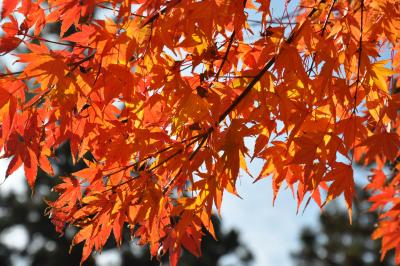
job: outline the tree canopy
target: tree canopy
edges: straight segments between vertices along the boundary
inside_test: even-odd
[[[250,174],[248,162],[255,159],[263,161],[263,169],[253,177],[255,181],[265,178],[272,178],[275,197],[284,182],[291,188],[299,207],[313,201],[321,207],[343,194],[351,217],[354,178],[352,163],[362,160],[366,164],[378,162],[368,186],[372,193],[373,209],[383,210],[373,238],[382,238],[382,256],[390,249],[396,249],[396,263],[400,264],[399,175],[389,179],[382,170],[387,163],[396,164],[400,149],[399,109],[400,99],[393,91],[396,73],[400,71],[400,2],[395,0],[300,0],[292,10],[288,1],[280,2],[285,12],[276,16],[269,0],[115,0],[111,1],[93,0],[4,0],[1,13],[0,54],[14,54],[22,68],[14,73],[9,70],[13,62],[6,63],[0,82],[0,113],[2,158],[12,158],[7,170],[7,176],[23,165],[28,184],[34,189],[38,168],[53,176],[52,160],[56,148],[69,140],[74,163],[83,158],[87,167],[63,178],[54,189],[59,195],[55,201],[48,201],[50,218],[60,234],[68,224],[79,228],[71,245],[84,242],[82,262],[95,250],[100,251],[111,235],[120,245],[122,229],[127,225],[140,244],[149,244],[152,256],[159,258],[168,252],[171,265],[176,265],[183,247],[199,257],[203,226],[215,236],[211,216],[214,206],[219,212],[225,191],[237,195],[236,183],[240,174]],[[56,22],[61,24],[57,39],[48,39],[43,33]],[[256,140],[254,145],[249,145],[248,138]]]

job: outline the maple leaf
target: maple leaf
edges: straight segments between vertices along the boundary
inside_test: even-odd
[[[344,194],[345,201],[349,212],[349,217],[351,222],[352,199],[355,189],[355,185],[353,177],[353,170],[351,166],[343,163],[337,163],[333,169],[333,170],[329,172],[326,176],[326,181],[334,181],[330,185],[328,191],[326,200],[329,201],[337,197],[342,194]]]
[[[362,144],[367,147],[366,160],[369,162],[374,160],[375,156],[379,156],[383,159],[386,158],[392,161],[397,158],[399,153],[400,147],[400,139],[398,134],[394,133],[383,132],[372,136],[365,140]]]
[[[5,0],[3,1],[2,2],[2,7],[1,16],[2,18],[6,17],[12,13],[15,8],[16,8],[19,1],[17,0]]]
[[[0,41],[0,53],[4,55],[12,51],[17,48],[22,41],[18,38],[13,36],[8,36],[10,37],[2,38]]]

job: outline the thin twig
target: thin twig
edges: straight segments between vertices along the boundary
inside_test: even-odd
[[[3,73],[0,74],[0,78],[9,76],[16,75],[23,73],[23,71],[16,71],[18,72]]]
[[[119,10],[118,9],[114,9],[103,5],[101,4],[97,4],[98,7],[109,10],[117,12],[119,12]],[[146,16],[138,14],[131,12],[129,13],[133,16],[144,18],[146,18]]]
[[[21,34],[24,36],[29,38],[34,39],[41,41],[50,43],[64,46],[75,47],[83,48],[87,49],[92,47],[87,46],[79,45],[81,44],[71,43],[65,43],[49,40],[41,37],[29,35],[27,34]]]
[[[218,124],[222,122],[241,102],[250,92],[254,86],[271,67],[272,67],[276,60],[277,56],[277,54],[271,58],[257,75],[256,75],[242,92],[221,115],[220,115],[218,120]],[[288,39],[286,40],[286,44],[291,44],[294,40],[297,35],[301,30],[302,28],[302,24],[297,30],[293,31],[292,32]],[[317,8],[313,8],[313,10],[309,13],[307,17],[309,18],[313,16],[318,9]]]
[[[111,170],[113,169],[108,169],[104,171],[103,172],[103,176],[107,175],[108,176],[113,175],[122,171],[126,171],[130,168],[137,167],[141,164],[160,154],[173,148],[176,143],[175,143],[156,152],[152,154],[147,156],[139,161],[132,163],[115,170],[111,172],[106,172]],[[179,150],[170,156],[165,159],[161,161],[151,168],[147,169],[143,170],[150,171],[154,170],[184,151],[184,149],[179,149]],[[178,143],[182,143],[181,144],[188,142],[185,146],[188,147],[190,146],[201,138],[204,138],[205,136],[208,132],[200,134],[199,134],[188,139],[183,140]],[[135,179],[130,179],[126,181],[111,187],[111,188],[107,189],[106,191],[112,190],[118,187],[128,183]]]
[[[360,83],[360,71],[361,67],[362,51],[363,33],[363,26],[364,8],[364,0],[361,0],[361,13],[360,30],[359,45],[358,54],[358,58],[357,73],[356,88],[354,98],[354,106],[353,113],[357,112],[356,111],[356,106],[358,90]]]
[[[31,103],[23,107],[22,110],[25,111],[25,110],[30,108],[38,103],[48,95],[55,86],[53,85],[52,85],[41,95],[35,100]],[[93,54],[74,63],[73,63],[69,65],[73,67],[64,75],[67,76],[73,72],[79,65],[89,60],[94,57],[95,53],[93,53]]]
[[[354,97],[354,105],[353,110],[351,116],[355,116],[357,109],[357,97],[358,91],[360,84],[360,74],[362,54],[362,50],[363,32],[363,28],[364,8],[364,0],[361,0],[361,4],[360,8],[361,8],[360,28],[359,46],[358,53],[358,59],[357,72],[356,87]],[[354,151],[351,158],[351,165],[353,164],[354,158]],[[356,134],[354,134],[354,137],[353,144],[355,144],[356,138]],[[354,123],[356,123],[356,119],[354,119]]]
[[[165,8],[164,8],[160,11],[156,11],[151,15],[145,19],[141,27],[143,27],[153,22],[161,16],[159,15],[161,15],[165,14],[168,10],[179,4],[182,1],[180,0],[173,0],[167,4]]]
[[[189,161],[191,161],[196,155],[202,147],[210,135],[213,130],[213,129],[211,126],[208,131],[204,134],[201,141],[198,145],[196,149],[191,153],[189,157]],[[163,187],[162,192],[164,194],[168,191],[171,186],[182,172],[182,166],[174,177],[170,179],[168,183]]]
[[[233,41],[235,37],[235,29],[230,37],[230,38],[228,46],[223,58],[220,66],[215,76],[215,80],[217,80],[225,63],[226,62],[231,48],[233,43]]]
[[[72,65],[72,67],[68,73],[67,74],[67,75],[71,73],[73,71],[83,63],[90,60],[90,59],[94,58],[95,54],[95,52],[90,55],[76,62],[70,64],[71,67]]]
[[[326,30],[329,20],[331,14],[333,10],[333,8],[337,0],[334,0],[331,5],[329,11],[325,20],[324,23],[321,33],[321,37],[323,36]],[[313,56],[311,65],[308,71],[308,75],[310,75],[315,62],[316,53],[314,53]]]

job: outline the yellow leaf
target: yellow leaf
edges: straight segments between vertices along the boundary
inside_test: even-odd
[[[384,60],[375,63],[370,66],[371,77],[374,84],[380,89],[385,92],[388,92],[387,82],[387,78],[395,73],[394,72],[394,71],[384,66],[390,61],[388,60]]]

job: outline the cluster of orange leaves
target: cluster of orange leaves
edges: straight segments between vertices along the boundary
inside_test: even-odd
[[[272,178],[275,197],[284,182],[293,191],[299,206],[312,200],[321,207],[343,193],[350,215],[354,190],[353,161],[379,162],[367,188],[373,191],[373,207],[384,211],[374,237],[383,239],[383,252],[396,248],[396,262],[400,264],[400,177],[386,176],[383,171],[385,165],[396,161],[400,154],[399,121],[400,96],[393,93],[395,74],[400,72],[400,3],[395,0],[303,0],[292,14],[286,11],[284,19],[273,17],[269,0],[114,0],[110,1],[94,0],[2,0],[0,54],[13,53],[23,65],[20,72],[4,72],[0,81],[0,113],[2,158],[12,158],[7,170],[7,176],[23,165],[28,183],[33,190],[38,167],[50,175],[54,174],[50,160],[59,144],[69,141],[74,160],[85,160],[87,168],[63,178],[55,189],[59,194],[58,200],[49,203],[51,219],[60,233],[68,224],[80,228],[71,245],[84,242],[82,262],[89,257],[92,250],[100,251],[112,233],[117,243],[121,243],[121,230],[127,225],[140,244],[149,244],[153,257],[169,253],[171,265],[177,264],[182,247],[199,256],[201,239],[205,229],[214,234],[210,217],[214,207],[220,211],[224,191],[236,194],[236,184],[239,174],[248,172],[248,159],[261,159],[265,165],[255,179]],[[45,39],[46,26],[60,23],[59,40]],[[108,18],[95,15],[106,11],[114,15]],[[249,147],[247,137],[255,140],[255,147]],[[382,55],[390,54],[390,60],[382,61]],[[49,49],[55,42],[61,49]]]

